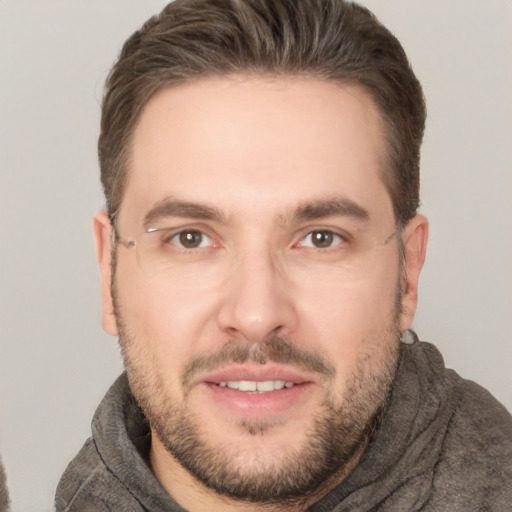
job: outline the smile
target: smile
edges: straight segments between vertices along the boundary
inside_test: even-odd
[[[226,387],[245,392],[249,392],[266,393],[285,388],[290,388],[295,384],[292,382],[286,382],[282,380],[251,381],[245,380],[238,381],[222,381],[217,384],[221,387]]]

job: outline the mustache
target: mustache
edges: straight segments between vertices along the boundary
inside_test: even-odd
[[[286,338],[273,335],[258,343],[254,343],[244,340],[229,340],[216,352],[209,354],[200,354],[193,357],[186,366],[182,375],[183,390],[188,390],[198,372],[215,370],[231,363],[246,363],[251,362],[263,365],[270,362],[293,365],[297,368],[318,373],[328,378],[332,378],[336,372],[334,367],[322,355],[317,352],[297,347],[292,341]]]

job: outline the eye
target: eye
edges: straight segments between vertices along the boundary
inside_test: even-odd
[[[169,239],[169,242],[181,248],[188,249],[193,249],[206,247],[212,245],[212,241],[210,237],[198,230],[188,229],[189,230],[184,230],[176,234]]]
[[[300,242],[300,246],[305,247],[310,247],[318,249],[325,249],[330,248],[343,242],[344,238],[330,230],[316,230],[307,234]]]

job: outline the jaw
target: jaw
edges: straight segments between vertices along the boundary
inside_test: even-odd
[[[170,494],[184,506],[194,509],[196,501],[190,496],[206,495],[209,505],[203,510],[243,510],[240,504],[248,504],[248,510],[261,510],[270,503],[278,503],[292,510],[304,510],[297,503],[314,502],[343,480],[353,469],[365,451],[375,424],[375,415],[384,405],[393,379],[398,358],[398,344],[389,341],[388,348],[365,358],[358,367],[363,374],[354,374],[346,385],[335,379],[327,387],[311,384],[293,386],[284,392],[299,393],[295,399],[278,396],[283,390],[260,394],[242,392],[214,384],[194,384],[184,398],[150,403],[151,397],[163,395],[148,388],[141,394],[134,391],[149,419],[153,430],[150,460],[155,474]],[[361,382],[372,382],[370,388],[362,389]],[[286,405],[277,405],[281,399]]]
[[[315,501],[344,479],[353,469],[366,449],[374,424],[370,422],[361,428],[348,417],[342,425],[339,420],[345,416],[344,411],[324,404],[296,409],[295,414],[270,415],[250,418],[242,417],[227,419],[225,414],[211,418],[203,409],[200,416],[183,410],[176,413],[179,419],[171,436],[157,428],[153,432],[154,439],[159,440],[152,447],[152,466],[157,476],[172,495],[183,505],[187,505],[186,501],[180,501],[179,494],[188,486],[207,495],[211,503],[222,503],[218,508],[212,506],[204,510],[252,510],[264,510],[272,503],[279,503],[279,510],[305,510],[305,505]],[[163,461],[167,461],[166,471],[158,473]],[[178,486],[176,474],[182,481]],[[191,398],[187,408],[195,401]]]
[[[325,392],[321,385],[309,381],[272,391],[266,392],[242,391],[210,382],[202,381],[193,387],[187,396],[184,415],[192,419],[194,424],[211,446],[217,446],[226,453],[239,460],[239,464],[248,458],[261,459],[262,464],[267,458],[271,466],[277,463],[282,453],[297,453],[305,443],[306,438],[313,428],[314,418],[325,414]]]

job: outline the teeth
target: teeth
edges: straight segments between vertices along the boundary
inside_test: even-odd
[[[284,388],[291,388],[294,384],[291,382],[287,382],[280,380],[273,381],[223,381],[219,383],[219,387],[227,387],[232,389],[236,389],[240,391],[249,392],[258,392],[262,393],[269,392],[276,390],[280,390]]]
[[[257,389],[257,383],[253,381],[239,381],[238,385],[238,389],[241,391],[256,391]]]
[[[275,382],[274,380],[274,389],[279,390],[284,388],[286,384],[288,384],[290,385],[286,387],[291,387],[293,384],[289,382],[288,383],[284,383],[286,382],[280,380],[276,380]]]
[[[269,392],[274,390],[275,389],[275,385],[273,381],[262,381],[264,382],[253,383],[256,385],[256,389],[261,392]],[[241,389],[241,388],[242,387],[238,388]]]

